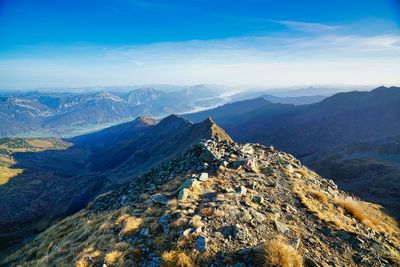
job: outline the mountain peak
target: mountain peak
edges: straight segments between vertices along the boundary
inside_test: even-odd
[[[154,125],[158,123],[158,120],[155,119],[149,116],[143,115],[138,117],[134,120],[137,120],[141,125],[145,126]]]
[[[232,143],[234,142],[232,138],[225,132],[225,130],[220,127],[213,121],[211,117],[210,116],[207,120],[208,123],[211,123],[211,130],[212,138],[218,140],[224,140]]]
[[[212,124],[214,124],[215,123],[211,116],[208,116],[207,121]]]
[[[174,123],[179,123],[192,124],[189,121],[180,116],[175,114],[172,114],[164,118],[160,121],[159,125],[168,125]]]

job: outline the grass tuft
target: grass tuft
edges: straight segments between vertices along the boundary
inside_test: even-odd
[[[301,255],[292,247],[284,242],[282,238],[278,238],[273,240],[272,240],[265,243],[262,248],[263,255],[263,266],[267,266],[294,267],[303,267],[303,259]]]
[[[202,223],[202,219],[199,215],[195,215],[192,217],[191,224],[196,228],[203,227],[204,225],[203,221]]]
[[[121,223],[122,220],[124,224],[124,225],[120,233],[122,235],[120,236],[125,236],[134,234],[135,233],[139,230],[143,223],[143,220],[140,218],[129,216],[123,215],[118,218],[117,223]]]
[[[164,267],[191,267],[194,265],[193,264],[189,256],[182,252],[172,251],[167,252],[163,253],[161,266]]]
[[[310,190],[309,193],[312,197],[318,200],[323,203],[328,203],[328,198],[326,194],[320,191],[312,190]]]
[[[115,250],[106,254],[105,259],[105,263],[109,265],[114,265],[121,264],[123,261],[124,256],[123,252],[116,250]]]
[[[384,233],[392,234],[396,230],[394,226],[394,222],[377,208],[375,205],[361,201],[349,196],[345,197],[340,197],[335,200],[336,204],[346,210],[353,217],[368,227],[377,232]]]

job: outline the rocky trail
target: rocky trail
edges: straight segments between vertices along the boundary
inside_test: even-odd
[[[41,234],[32,242],[3,261],[4,266],[197,266],[400,266],[400,234],[396,221],[384,214],[379,206],[356,199],[339,190],[333,181],[322,178],[304,166],[294,156],[257,144],[238,144],[228,139],[221,137],[201,142],[182,155],[138,177],[132,177],[132,182],[115,191],[99,196],[85,209],[59,222]]]

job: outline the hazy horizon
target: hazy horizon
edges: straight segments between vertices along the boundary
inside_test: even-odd
[[[26,93],[30,92],[53,93],[91,93],[103,91],[113,93],[119,93],[130,92],[139,89],[145,89],[149,88],[165,92],[177,92],[185,89],[203,87],[213,90],[219,91],[222,95],[229,94],[235,94],[247,92],[276,92],[305,91],[312,90],[319,91],[321,95],[326,91],[344,92],[349,91],[369,91],[381,86],[388,87],[398,87],[398,84],[374,84],[370,85],[340,84],[316,84],[304,85],[282,86],[262,86],[242,85],[232,86],[220,84],[185,84],[181,85],[175,84],[134,84],[130,85],[104,85],[82,86],[71,87],[65,86],[42,87],[28,88],[0,88],[0,93]],[[315,93],[316,96],[319,93]]]

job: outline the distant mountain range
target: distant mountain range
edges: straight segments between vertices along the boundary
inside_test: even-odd
[[[0,136],[40,137],[49,136],[61,136],[65,137],[74,136],[96,131],[110,126],[129,121],[138,116],[150,116],[159,118],[174,114],[182,114],[209,109],[224,104],[261,97],[268,101],[275,103],[300,105],[316,103],[336,92],[345,89],[335,88],[309,87],[300,89],[285,89],[275,90],[269,89],[247,90],[231,93],[227,88],[214,85],[176,86],[123,87],[95,87],[70,89],[66,88],[57,88],[53,89],[43,88],[38,91],[26,92],[0,91],[0,124],[4,125],[0,130]]]
[[[279,149],[292,153],[327,177],[334,178],[344,189],[370,200],[385,204],[399,219],[400,210],[397,204],[400,199],[400,177],[397,170],[400,166],[400,154],[398,150],[390,151],[395,147],[387,141],[400,136],[400,87],[380,87],[368,92],[356,92],[338,93],[317,103],[305,105],[281,104],[273,103],[262,98],[242,101],[228,104],[209,110],[192,114],[186,114],[184,117],[194,122],[200,121],[210,116],[220,125],[236,140],[243,142],[256,142],[268,145],[273,145]],[[391,183],[376,185],[376,180],[365,177],[379,177],[383,171]],[[363,152],[356,150],[363,146]],[[388,153],[395,153],[388,159]],[[388,152],[381,151],[384,147]],[[376,152],[380,146],[380,153]]]
[[[0,127],[0,136],[22,135],[26,136],[35,135],[41,136],[56,135],[73,135],[103,125],[120,123],[141,115],[160,117],[166,116],[172,113],[183,113],[199,108],[212,107],[219,103],[223,103],[223,99],[218,97],[219,91],[200,85],[190,87],[174,92],[165,92],[151,88],[139,88],[130,92],[110,93],[106,91],[76,94],[70,93],[33,92],[25,93],[0,93],[0,124],[4,127]]]
[[[320,102],[308,105],[276,104],[261,98],[228,104],[217,108],[197,113],[184,115],[184,117],[194,122],[203,120],[209,116],[231,133],[232,137],[238,140],[273,144],[281,149],[300,155],[306,155],[322,149],[335,147],[361,141],[371,141],[393,136],[400,135],[400,88],[393,87],[389,88],[382,87],[368,92],[359,92],[339,93],[325,99]]]

